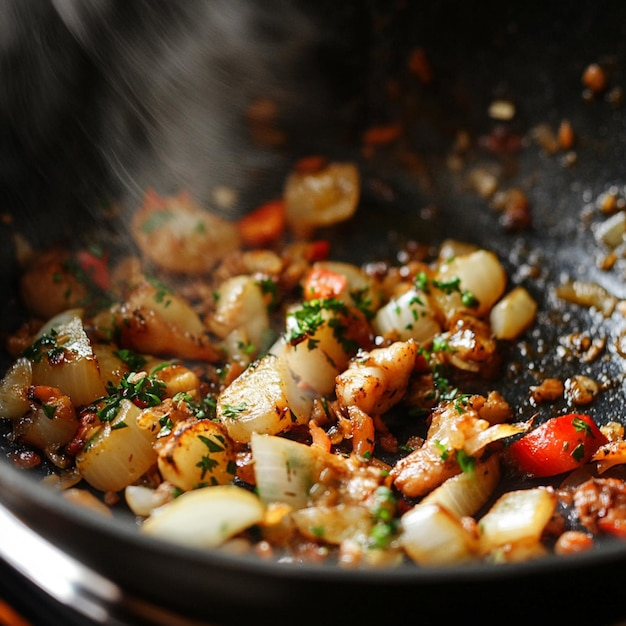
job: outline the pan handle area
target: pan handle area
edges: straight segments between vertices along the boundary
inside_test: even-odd
[[[114,583],[70,556],[30,528],[4,506],[0,505],[0,526],[2,533],[0,544],[0,558],[53,601],[74,612],[77,616],[89,619],[90,623],[114,626],[136,626],[140,624],[160,626],[218,626],[213,623],[190,619],[131,596]]]

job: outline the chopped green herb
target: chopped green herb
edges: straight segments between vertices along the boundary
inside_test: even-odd
[[[242,412],[246,410],[247,404],[245,401],[236,406],[225,404],[222,411],[223,416],[229,419],[237,419]]]
[[[166,209],[152,212],[142,223],[140,229],[143,234],[150,235],[162,227],[174,218],[174,213]]]
[[[474,456],[468,455],[464,450],[460,449],[456,451],[456,459],[463,473],[471,473],[475,470],[476,460]]]
[[[591,426],[584,420],[579,417],[574,417],[572,420],[572,424],[574,428],[577,432],[583,432],[587,435],[594,435]]]
[[[48,419],[53,419],[56,413],[57,408],[55,405],[49,404],[42,404],[42,409],[45,415]]]
[[[574,460],[578,462],[581,462],[584,458],[585,454],[585,450],[584,443],[580,442],[575,448],[572,452],[571,455]]]
[[[144,372],[136,373],[126,374],[117,386],[108,381],[107,388],[108,396],[94,403],[99,406],[96,412],[99,419],[104,422],[113,420],[119,411],[120,405],[123,399],[127,399],[142,408],[160,405],[165,394],[166,384],[153,375],[148,375]]]
[[[131,371],[140,371],[144,367],[147,362],[147,359],[141,355],[132,351],[128,349],[120,349],[113,352],[115,356],[116,356],[121,360],[128,366]]]
[[[445,462],[448,459],[450,450],[447,446],[440,441],[438,440],[434,440],[433,443],[434,445],[440,453],[440,456],[441,460]]]

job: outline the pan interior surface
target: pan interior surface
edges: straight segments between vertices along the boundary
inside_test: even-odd
[[[391,12],[381,3],[373,3],[366,16],[337,9],[333,17],[355,40],[339,46],[353,51],[334,65],[333,86],[349,71],[343,105],[315,120],[286,119],[289,141],[279,149],[251,150],[243,175],[242,198],[280,194],[285,175],[299,157],[315,153],[356,162],[363,176],[363,195],[357,215],[350,221],[320,234],[330,239],[334,258],[359,263],[393,258],[408,243],[436,244],[449,237],[466,240],[498,253],[513,283],[525,285],[541,305],[538,321],[527,337],[509,347],[514,364],[504,372],[499,386],[522,420],[536,412],[528,391],[548,371],[563,377],[582,373],[603,382],[603,391],[587,410],[597,421],[626,420],[623,388],[624,360],[620,350],[626,321],[618,309],[608,317],[592,309],[564,302],[555,295],[555,287],[570,279],[596,282],[619,300],[626,298],[625,261],[618,248],[615,262],[607,269],[601,263],[611,251],[595,236],[605,219],[601,199],[612,193],[619,203],[626,195],[623,167],[626,119],[618,94],[624,83],[626,9],[617,3],[585,3],[576,9],[563,3],[533,8],[490,2],[478,9],[465,3],[443,2],[424,6],[411,3]],[[488,612],[501,616],[512,609],[526,615],[523,598],[529,585],[544,586],[551,596],[569,593],[582,577],[601,579],[606,589],[606,621],[623,616],[609,598],[616,590],[626,557],[626,546],[617,541],[566,561],[555,556],[528,563],[498,565],[478,564],[431,570],[405,566],[391,571],[354,571],[308,565],[296,566],[210,551],[203,553],[159,543],[138,534],[134,519],[122,513],[110,522],[76,509],[5,461],[0,471],[2,502],[42,535],[131,592],[185,613],[225,623],[243,623],[242,603],[285,619],[313,602],[323,614],[349,618],[365,593],[370,597],[370,624],[389,615],[394,606],[421,612],[422,623],[436,623],[448,610],[462,616],[487,584],[493,591]],[[9,223],[2,223],[2,292],[16,294],[15,232],[37,243],[77,236],[87,240],[92,234],[117,243],[125,238],[102,222],[94,206],[95,198],[122,198],[122,204],[135,201],[139,185],[122,181],[107,169],[111,162],[97,152],[84,166],[84,177],[68,180],[51,169],[36,174],[36,183],[2,180]],[[521,229],[507,227],[501,211],[476,186],[476,172],[486,172],[497,182],[498,192],[521,188],[531,208],[531,225]],[[365,151],[360,134],[370,126],[402,120],[402,141]],[[604,356],[581,366],[580,356],[567,351],[565,338],[577,334],[606,340]],[[598,97],[587,97],[580,76],[593,62],[604,62],[611,72],[609,88]],[[546,129],[556,131],[563,120],[569,120],[577,138],[571,150],[551,150],[545,143]],[[597,616],[591,607],[557,606],[534,619],[545,624],[554,616]],[[2,310],[2,331],[13,331],[24,314],[14,294]],[[406,61],[413,50],[425,51],[433,79],[407,72]],[[514,104],[515,116],[502,120],[488,114],[494,102]],[[450,592],[462,600],[458,611],[448,608]],[[327,118],[333,133],[311,132]],[[69,159],[67,147],[59,146],[63,159]],[[565,399],[556,411],[568,409]]]

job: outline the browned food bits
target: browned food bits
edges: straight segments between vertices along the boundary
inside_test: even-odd
[[[582,77],[582,84],[594,94],[600,93],[606,89],[607,83],[607,78],[604,69],[597,63],[590,63],[584,71]]]

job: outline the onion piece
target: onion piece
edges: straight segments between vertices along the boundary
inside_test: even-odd
[[[32,360],[32,384],[55,387],[70,397],[75,407],[84,406],[105,395],[105,388],[100,376],[99,365],[90,341],[84,329],[80,310],[71,310],[54,317],[40,330],[32,349],[46,336],[50,338],[50,345],[44,346],[37,350],[38,354]]]
[[[30,360],[21,356],[13,363],[0,382],[0,417],[15,420],[23,416],[30,409],[30,404],[27,395],[28,389],[32,381],[32,366]]]
[[[296,510],[306,506],[310,490],[314,483],[323,464],[333,460],[332,455],[315,448],[281,437],[253,433],[251,440],[251,447],[257,491],[262,501],[266,504],[277,502],[284,503]]]
[[[501,473],[499,460],[497,456],[493,455],[487,461],[477,464],[473,471],[460,473],[448,479],[424,498],[419,504],[438,504],[453,514],[460,518],[473,515],[486,503],[493,492],[500,478]]]
[[[320,320],[319,326],[309,335],[301,328],[298,318],[298,310],[306,310],[296,306],[288,312],[286,320],[286,336],[303,334],[304,339],[295,345],[286,339],[284,345],[284,358],[287,365],[294,377],[309,389],[320,395],[328,395],[334,390],[335,377],[346,368],[351,355],[346,350],[350,344],[342,341],[343,335],[339,328],[346,325],[338,314],[326,308],[322,304],[318,313],[313,314],[315,318]],[[339,322],[340,326],[334,323]]]
[[[482,554],[487,554],[508,544],[522,543],[526,545],[540,542],[543,531],[553,515],[556,505],[556,495],[552,489],[544,487],[512,491],[502,495],[479,521],[480,535],[480,547]]]
[[[471,559],[477,554],[478,540],[476,536],[462,524],[458,517],[439,504],[423,504],[419,503],[401,517],[401,528],[400,543],[410,558],[418,564],[424,566],[441,566],[454,564]]]
[[[288,430],[297,424],[307,424],[311,413],[313,402],[312,396],[298,388],[283,360],[274,354],[268,354],[251,365],[227,387],[222,391],[217,401],[216,413],[218,418],[226,428],[230,437],[237,442],[248,443],[255,432],[275,435]]]
[[[363,545],[367,542],[373,524],[371,512],[363,506],[340,504],[335,506],[315,506],[302,508],[293,512],[292,517],[296,527],[302,535],[312,540],[321,540],[328,543],[338,545],[347,540],[356,541]]]
[[[287,222],[297,237],[306,238],[317,227],[331,225],[348,219],[355,213],[360,196],[360,176],[357,167],[351,163],[331,163],[324,168],[314,172],[304,172],[294,171],[288,177],[285,184],[284,195]]]
[[[251,492],[235,486],[225,485],[198,489],[184,493],[177,498],[153,511],[151,516],[139,527],[142,532],[160,539],[190,546],[204,548],[217,547],[244,530],[262,521],[264,516],[264,507],[260,499]]]
[[[600,447],[591,458],[592,462],[597,462],[597,470],[600,475],[614,466],[626,463],[626,441],[622,440],[618,440],[616,441],[612,441]]]
[[[583,306],[596,308],[606,318],[611,316],[617,304],[618,299],[607,291],[607,290],[597,283],[578,280],[573,280],[560,285],[556,289],[556,293],[558,297],[566,301]]]
[[[422,344],[429,343],[441,329],[427,295],[410,288],[409,290],[397,297],[393,298],[378,310],[372,322],[374,330],[379,334],[384,336],[394,334],[398,339],[403,340],[413,339]]]
[[[76,458],[76,466],[83,477],[91,486],[102,491],[119,491],[137,480],[156,463],[157,455],[153,448],[157,429],[151,420],[142,419],[145,415],[140,409],[128,400],[121,400],[119,412],[112,421],[104,423]]]
[[[478,317],[482,317],[487,314],[504,293],[506,286],[507,278],[505,270],[495,254],[486,250],[480,249],[473,252],[455,257],[449,261],[439,265],[434,278],[440,283],[446,284],[458,280],[458,288],[450,291],[437,289],[432,290],[433,301],[448,320],[459,312],[466,311]],[[468,292],[477,302],[475,306],[468,306],[463,303],[462,292]]]
[[[490,324],[496,338],[510,340],[516,338],[533,323],[537,310],[537,303],[524,287],[518,286],[506,295],[494,305],[490,313]]]
[[[125,500],[130,509],[136,516],[147,517],[151,514],[153,510],[163,505],[171,499],[170,493],[165,490],[161,490],[139,485],[128,485],[124,491]]]
[[[501,439],[527,431],[530,427],[530,422],[512,424],[504,423],[495,424],[482,431],[477,433],[466,440],[463,446],[464,451],[469,455],[474,456],[481,451],[485,449],[487,445]]]
[[[258,349],[269,326],[269,318],[264,296],[257,280],[250,276],[241,275],[232,277],[223,282],[217,291],[216,309],[209,323],[211,330],[219,337],[224,339],[233,331],[237,329],[245,336],[247,342]]]

